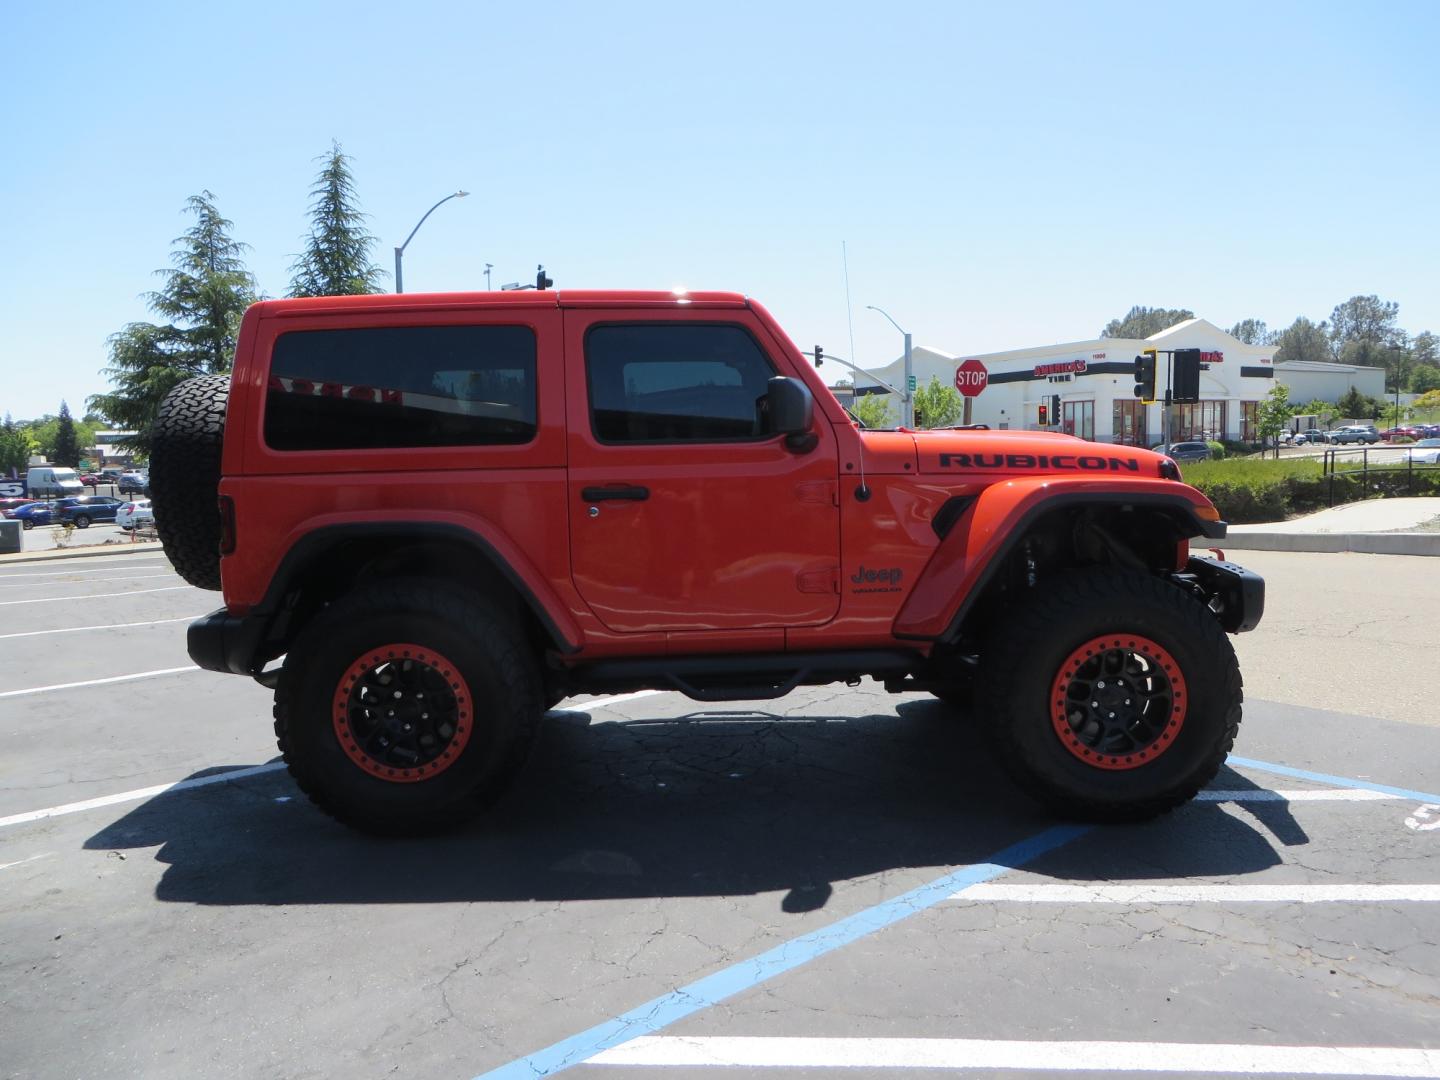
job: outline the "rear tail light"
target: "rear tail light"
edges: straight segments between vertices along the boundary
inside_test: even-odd
[[[233,498],[221,495],[218,500],[221,527],[220,546],[221,555],[230,555],[235,551],[236,543],[236,534],[235,511]]]

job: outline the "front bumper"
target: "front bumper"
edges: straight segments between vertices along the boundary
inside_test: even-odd
[[[258,670],[256,662],[265,628],[264,620],[256,618],[230,615],[223,607],[190,623],[187,632],[187,649],[193,663],[205,670],[254,676]]]
[[[1192,582],[1203,594],[1208,607],[1216,614],[1225,630],[1231,634],[1252,630],[1257,627],[1264,613],[1265,597],[1265,583],[1261,576],[1238,565],[1225,561],[1190,557],[1182,577]]]

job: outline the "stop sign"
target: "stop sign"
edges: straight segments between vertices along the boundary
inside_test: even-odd
[[[957,368],[955,376],[955,387],[964,397],[975,397],[983,391],[988,384],[988,371],[984,364],[978,359],[970,359],[965,361]]]

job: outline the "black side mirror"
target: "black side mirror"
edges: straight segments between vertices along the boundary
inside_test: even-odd
[[[789,377],[777,376],[768,380],[765,401],[765,429],[768,434],[785,434],[787,448],[798,453],[810,452],[818,443],[818,436],[810,431],[813,420],[814,404],[812,393],[802,381]]]

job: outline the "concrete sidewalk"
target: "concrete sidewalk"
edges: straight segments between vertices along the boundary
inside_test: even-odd
[[[1440,497],[1367,500],[1327,509],[1301,518],[1283,522],[1231,526],[1222,544],[1225,549],[1306,552],[1352,552],[1440,556]]]
[[[136,554],[163,551],[162,547],[158,540],[114,542],[106,544],[25,551],[0,555],[0,566],[20,563],[41,562],[108,555]]]

